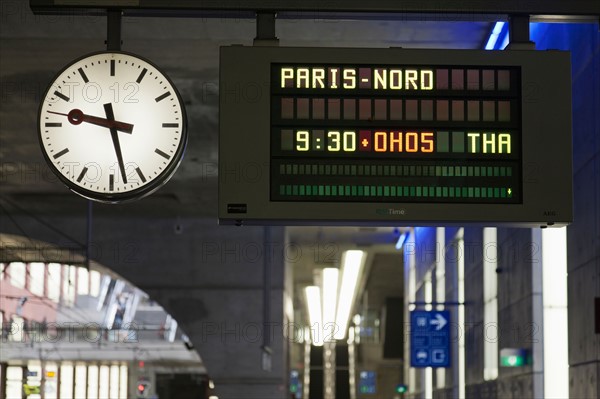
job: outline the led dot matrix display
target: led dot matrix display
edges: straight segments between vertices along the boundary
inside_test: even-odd
[[[521,199],[521,169],[520,68],[508,66],[499,67],[398,65],[290,64],[272,64],[271,69],[271,199],[278,201],[377,201],[485,203],[519,203]]]

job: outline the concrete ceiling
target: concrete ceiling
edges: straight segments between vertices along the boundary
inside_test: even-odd
[[[72,60],[85,54],[105,49],[106,21],[105,17],[75,16],[34,16],[24,0],[20,5],[2,13],[0,27],[0,201],[2,212],[24,212],[39,216],[47,215],[84,217],[87,209],[86,201],[64,187],[46,165],[39,146],[37,134],[37,112],[40,99],[53,76]],[[194,217],[213,219],[217,223],[218,104],[219,46],[235,44],[251,45],[256,31],[255,21],[249,19],[191,18],[136,18],[124,17],[123,22],[123,50],[139,54],[151,60],[164,69],[178,88],[185,102],[188,118],[189,140],[183,162],[171,180],[155,194],[138,202],[114,206],[94,204],[94,217],[117,217],[123,215],[146,218],[161,217],[173,218]],[[492,22],[389,20],[323,20],[306,18],[301,20],[277,20],[277,33],[281,46],[447,48],[481,49],[492,27]],[[358,246],[375,253],[387,252],[391,256],[398,256],[393,245],[400,232],[391,228],[317,227],[296,227],[287,229],[288,239],[315,253],[315,258],[305,264],[294,264],[295,302],[300,307],[302,287],[313,283],[313,269],[339,265],[342,250]],[[396,281],[383,275],[378,279]]]
[[[85,201],[65,188],[46,166],[39,147],[36,124],[39,101],[52,77],[66,64],[86,53],[103,50],[106,33],[106,19],[102,17],[78,16],[36,16],[29,11],[28,2],[22,1],[19,6],[3,9],[0,27],[0,75],[1,83],[0,116],[0,195],[8,196],[35,214],[85,214]],[[179,217],[189,216],[215,218],[217,205],[218,81],[218,55],[220,46],[234,44],[251,45],[255,34],[255,22],[249,19],[193,18],[137,18],[125,17],[123,21],[123,50],[137,53],[155,62],[168,73],[180,91],[187,108],[189,128],[189,142],[183,162],[169,183],[152,196],[135,203],[116,206],[96,205],[95,214],[111,216],[125,213],[129,215]],[[399,47],[414,48],[480,48],[490,30],[491,22],[461,22],[364,20],[360,21],[303,19],[277,21],[277,32],[281,46]]]

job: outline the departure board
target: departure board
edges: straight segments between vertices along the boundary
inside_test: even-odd
[[[399,225],[403,224],[436,225],[537,226],[564,225],[572,221],[571,112],[570,54],[565,52],[452,50],[247,47],[222,47],[220,71],[219,219],[221,223],[246,224]]]
[[[412,65],[339,65],[273,64],[271,83],[271,201],[376,201],[483,203],[521,203],[521,113],[520,72],[519,67]]]

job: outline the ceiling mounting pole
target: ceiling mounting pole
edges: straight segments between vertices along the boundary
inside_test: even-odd
[[[535,43],[530,40],[530,30],[529,26],[530,20],[530,15],[509,15],[509,37],[510,41],[506,49],[511,50],[535,50]]]
[[[86,243],[86,266],[88,270],[90,270],[91,262],[92,235],[93,217],[93,201],[88,200],[87,209],[87,220]]]
[[[253,43],[254,46],[279,46],[279,40],[276,36],[276,12],[256,12],[256,36]]]
[[[107,9],[107,36],[106,45],[108,51],[120,51],[122,42],[121,38],[122,18],[122,9]]]

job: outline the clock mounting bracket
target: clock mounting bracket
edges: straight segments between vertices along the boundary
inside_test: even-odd
[[[107,9],[107,39],[106,41],[107,51],[121,51],[122,39],[121,40],[122,20],[122,9]]]

